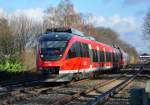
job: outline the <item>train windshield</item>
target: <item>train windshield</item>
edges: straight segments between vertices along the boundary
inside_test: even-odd
[[[40,53],[41,59],[48,61],[53,60],[57,60],[62,57],[63,54],[67,45],[67,41],[53,41],[45,40],[40,42],[41,54]]]

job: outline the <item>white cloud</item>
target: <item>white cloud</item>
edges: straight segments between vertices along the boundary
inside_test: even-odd
[[[24,10],[19,9],[11,13],[10,16],[18,16],[18,17],[22,15],[24,15],[28,17],[29,19],[33,19],[35,21],[43,21],[43,17],[45,16],[44,10],[40,8],[31,9],[33,8],[29,9],[22,9]]]
[[[6,15],[6,13],[3,8],[0,8],[0,17],[5,17]]]
[[[106,17],[108,18],[101,16],[97,17],[93,16],[95,17],[90,17],[88,20],[92,23],[94,23],[94,25],[99,26],[109,27],[120,33],[124,33],[129,32],[135,30],[136,30],[137,26],[138,28],[136,21],[136,19],[135,18],[130,16],[131,17],[122,17],[118,15],[114,15],[110,17]]]
[[[129,16],[127,17],[122,17],[118,15],[114,15],[109,17],[99,16],[98,17],[94,16],[89,18],[88,21],[92,23],[97,26],[108,27],[114,30],[119,33],[121,39],[134,46],[138,51],[139,52],[145,52],[143,51],[147,52],[148,51],[147,47],[150,46],[150,44],[147,43],[149,42],[146,42],[142,39],[143,35],[142,37],[141,27],[142,21],[138,21],[136,17]]]
[[[137,29],[139,26],[138,24],[137,26],[136,18],[132,17],[133,16],[126,17],[122,17],[116,14],[110,17],[99,16],[97,17],[98,16],[89,17],[88,22],[92,23],[97,26],[109,27],[122,34],[122,33],[126,33],[131,32],[137,30]],[[47,15],[45,14],[43,9],[39,8],[32,9],[34,8],[28,9],[20,9],[16,10],[11,13],[9,13],[9,14],[4,11],[4,9],[0,8],[0,16],[6,16],[11,17],[16,16],[14,17],[19,17],[23,15],[27,16],[28,18],[33,20],[34,21],[43,21],[43,17]]]
[[[32,9],[34,8],[26,9],[19,9],[14,11],[10,13],[8,13],[2,8],[0,8],[0,17],[4,17],[10,19],[14,17],[26,16],[28,18],[33,20],[34,21],[43,21],[43,17],[47,14],[45,14],[43,9],[39,8]]]

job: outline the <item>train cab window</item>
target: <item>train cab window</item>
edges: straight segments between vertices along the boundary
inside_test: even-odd
[[[60,59],[64,53],[65,50],[67,45],[68,41],[64,41],[54,40],[45,39],[41,39],[39,42],[39,46],[38,46],[40,49],[41,50],[40,55],[42,55],[41,58],[42,60],[47,61],[52,61]]]

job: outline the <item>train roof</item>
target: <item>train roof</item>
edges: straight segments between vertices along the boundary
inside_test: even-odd
[[[64,32],[74,34],[78,36],[84,37],[84,34],[81,32],[73,28],[50,28],[52,29],[48,29],[47,28],[46,33],[53,32]]]
[[[69,40],[72,36],[80,38],[84,40],[94,41],[96,43],[100,44],[102,46],[108,47],[106,48],[108,49],[112,48],[118,50],[119,49],[118,46],[114,45],[112,45],[112,46],[107,44],[96,41],[95,38],[87,36],[86,36],[81,32],[73,28],[49,28],[51,29],[47,29],[44,34],[44,35],[41,36],[40,39],[45,40],[50,40],[48,39],[53,40]]]
[[[83,38],[91,40],[96,41],[95,38],[94,38],[90,36],[86,36],[81,32],[73,28],[50,28],[52,29],[47,29],[45,33],[45,34],[54,33],[71,33],[67,35],[73,36],[74,35],[79,36]]]
[[[39,41],[44,40],[61,40],[59,41],[64,40],[71,40],[69,39],[73,36],[68,33],[60,32],[62,33],[56,32],[51,32],[49,33],[45,33],[41,36],[39,37]]]

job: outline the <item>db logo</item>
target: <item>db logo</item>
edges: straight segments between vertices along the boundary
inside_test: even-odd
[[[51,66],[51,63],[47,62],[45,62],[43,63],[49,66]]]

